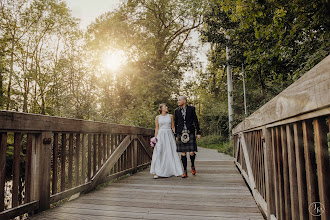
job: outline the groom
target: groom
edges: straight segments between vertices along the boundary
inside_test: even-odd
[[[187,178],[187,159],[186,152],[190,152],[191,167],[191,171],[194,176],[196,172],[194,163],[197,150],[196,135],[198,139],[201,137],[201,133],[195,109],[195,107],[187,105],[187,96],[178,96],[178,107],[175,111],[175,128],[177,144],[177,152],[182,152],[181,157],[182,162],[184,171],[182,178]],[[182,136],[183,133],[183,138]]]

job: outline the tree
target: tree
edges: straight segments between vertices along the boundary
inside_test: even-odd
[[[104,115],[115,115],[116,122],[131,123],[138,125],[153,126],[153,119],[157,105],[162,102],[174,102],[172,96],[179,93],[180,83],[184,71],[188,69],[193,63],[192,53],[193,47],[187,44],[191,31],[199,27],[203,22],[203,14],[206,7],[205,3],[195,0],[183,1],[151,0],[147,1],[141,0],[128,0],[123,3],[120,8],[112,12],[104,14],[89,27],[87,32],[88,44],[96,60],[93,62],[96,64],[100,63],[102,58],[102,54],[109,50],[123,50],[127,55],[127,64],[118,75],[117,80],[112,82],[112,90],[103,90],[100,95],[103,100],[111,100],[103,95],[108,96],[109,92],[115,97],[112,101],[112,108],[102,110]],[[115,109],[121,108],[120,116],[116,114]],[[109,83],[106,76],[101,77]],[[111,114],[107,114],[106,111],[111,111]]]
[[[330,36],[329,27],[330,14],[328,1],[274,1],[267,0],[249,1],[242,1],[220,0],[218,1],[211,1],[213,4],[210,11],[205,15],[205,24],[202,32],[204,41],[209,42],[213,44],[212,50],[209,56],[212,68],[209,70],[214,73],[226,65],[224,54],[224,50],[227,45],[231,48],[230,64],[234,66],[234,85],[238,88],[234,92],[236,107],[236,118],[242,118],[243,112],[243,105],[241,91],[240,66],[244,64],[247,79],[248,103],[250,112],[254,111],[285,88],[328,55],[330,50],[329,43]],[[225,35],[229,35],[231,40],[226,40]]]

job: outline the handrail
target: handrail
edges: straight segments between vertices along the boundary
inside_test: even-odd
[[[330,87],[329,85],[330,81],[330,56],[328,56],[318,64],[306,73],[299,79],[279,94],[248,117],[233,129],[232,133],[236,134],[240,132],[258,128],[266,125],[269,126],[278,122],[286,123],[290,118],[294,119],[288,122],[295,122],[300,115],[300,120],[317,117],[318,116],[330,114],[330,95],[329,91]]]
[[[330,219],[330,191],[329,182],[330,176],[328,142],[327,136],[330,129],[330,56],[328,56],[294,83],[234,128],[232,132],[234,140],[234,156],[236,164],[250,188],[254,197],[262,212],[267,219],[312,219],[320,217],[324,219]]]
[[[145,128],[107,123],[47,116],[9,111],[0,111],[0,219],[9,219],[27,213],[39,212],[48,209],[51,204],[76,194],[91,191],[100,184],[129,173],[135,173],[137,169],[147,167],[151,162],[152,150],[148,143],[155,130]],[[12,183],[12,194],[6,195],[10,200],[9,204],[5,203],[5,191],[9,192],[8,187]],[[13,149],[13,157],[5,154]]]

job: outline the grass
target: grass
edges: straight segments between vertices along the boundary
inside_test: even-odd
[[[216,150],[220,153],[223,153],[232,156],[233,154],[233,141],[231,141],[224,137],[215,135],[209,135],[207,136],[200,138],[202,139],[197,140],[197,145],[201,147],[212,149],[218,149]]]

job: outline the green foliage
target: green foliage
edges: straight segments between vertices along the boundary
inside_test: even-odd
[[[213,144],[221,144],[227,141],[227,138],[223,137],[224,136],[214,135],[207,135],[209,136],[204,136],[200,139],[197,139],[198,145],[199,146],[205,147],[205,146]]]
[[[226,66],[225,46],[231,49],[229,63],[233,66],[234,102],[234,125],[244,119],[241,64],[245,66],[248,110],[249,115],[281,91],[329,54],[329,19],[329,1],[282,1],[260,0],[256,1],[224,0],[125,0],[116,10],[103,14],[94,21],[85,32],[79,30],[78,23],[63,0],[2,0],[0,6],[1,15],[0,24],[0,109],[120,123],[153,128],[159,102],[166,102],[172,114],[176,106],[175,96],[183,92],[190,97],[189,103],[195,105],[198,112],[203,135],[214,134],[222,136],[228,136]],[[209,55],[209,65],[206,72],[199,71],[197,78],[183,85],[183,74],[196,65],[194,56],[195,46],[187,44],[193,30],[201,30],[202,40],[211,44]],[[117,50],[124,51],[128,62],[117,71],[111,71],[106,68],[103,59],[104,53]],[[226,35],[230,36],[230,40],[226,39]]]
[[[202,40],[211,44],[211,50],[208,55],[210,63],[206,72],[199,74],[200,88],[194,90],[195,94],[199,94],[203,108],[208,109],[200,114],[204,121],[207,114],[221,117],[226,115],[227,89],[225,70],[227,63],[225,53],[226,46],[230,47],[230,58],[229,63],[233,68],[234,125],[238,123],[244,119],[244,107],[241,69],[242,63],[244,66],[246,79],[247,105],[249,115],[279,93],[329,54],[330,30],[330,9],[328,1],[274,1],[268,0],[256,1],[224,0],[210,0],[211,6],[205,15],[205,23],[202,29]],[[207,134],[217,133],[217,128],[207,123]],[[223,104],[223,108],[216,106]]]
[[[217,149],[218,152],[227,154],[231,156],[233,155],[233,142],[228,140],[228,139],[223,136],[213,135],[207,135],[209,136],[205,136],[198,140],[197,141],[197,145],[206,148],[213,149]]]
[[[98,18],[87,30],[87,43],[90,53],[95,54],[93,62],[98,65],[103,53],[108,50],[118,50],[125,51],[127,58],[127,63],[116,76],[116,80],[101,80],[107,78],[105,73],[100,79],[100,98],[102,102],[100,110],[104,120],[118,122],[126,124],[150,127],[154,127],[154,119],[158,105],[163,102],[168,103],[171,110],[175,109],[175,98],[179,93],[180,84],[184,73],[193,63],[192,46],[187,44],[192,30],[197,28],[203,23],[202,16],[206,4],[196,0],[182,1],[168,1],[162,0],[154,1],[130,0],[124,2],[117,10],[105,14]],[[115,75],[111,71],[107,75]]]

